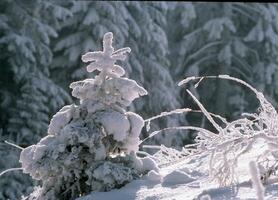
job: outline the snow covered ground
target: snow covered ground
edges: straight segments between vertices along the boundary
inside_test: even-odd
[[[142,179],[133,181],[122,188],[113,190],[109,192],[93,192],[89,195],[78,199],[79,200],[114,200],[118,199],[125,200],[159,200],[163,199],[180,200],[196,200],[198,199],[207,200],[211,199],[216,200],[222,200],[257,199],[255,190],[252,187],[250,180],[250,174],[248,165],[251,160],[253,160],[256,155],[262,153],[265,149],[266,145],[262,143],[257,143],[255,153],[254,151],[247,153],[240,158],[236,173],[238,175],[238,184],[232,186],[222,187],[218,187],[217,183],[213,182],[208,178],[208,174],[204,173],[206,166],[202,166],[207,162],[207,157],[201,158],[196,157],[183,159],[180,161],[160,168],[161,179],[160,180],[155,176],[145,175]],[[265,199],[273,200],[278,199],[278,183],[274,184],[265,185],[266,192],[265,195]]]

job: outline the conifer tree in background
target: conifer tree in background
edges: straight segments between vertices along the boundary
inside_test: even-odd
[[[230,3],[181,3],[183,4],[178,4],[174,11],[169,13],[169,21],[179,21],[176,25],[177,29],[180,25],[180,31],[170,32],[169,35],[173,40],[172,49],[176,50],[172,54],[178,53],[178,59],[171,61],[177,68],[173,75],[179,77],[205,75],[230,74],[237,74],[234,76],[240,76],[244,75],[245,78],[251,76],[234,60],[238,59],[235,51],[239,50],[238,47],[234,48],[235,45],[241,45],[242,47],[241,39],[236,36],[242,30],[237,30],[235,25],[240,20],[239,16],[233,17]],[[211,90],[201,90],[202,96],[201,94],[202,101],[211,109],[209,110],[219,114],[224,114],[227,107],[227,103],[224,99],[228,99],[229,86],[227,82],[219,84],[214,82],[207,82],[210,86]],[[186,97],[184,103],[187,102]],[[235,59],[232,59],[233,55]],[[181,92],[184,93],[183,89]]]
[[[173,50],[170,55],[175,55],[179,58],[171,60],[172,65],[176,66],[176,70],[172,69],[174,77],[181,77],[188,76],[228,74],[242,79],[254,85],[258,88],[262,88],[271,98],[275,96],[276,90],[274,78],[277,67],[277,38],[278,34],[277,21],[277,5],[270,4],[234,3],[191,3],[178,3],[171,12],[169,10],[168,21],[174,28],[168,30],[170,49]],[[210,86],[211,90],[203,89],[200,84],[200,90],[202,102],[214,113],[230,116],[230,112],[235,116],[243,112],[256,106],[250,99],[250,95],[243,89],[235,86],[229,82],[207,81],[205,89]],[[188,105],[188,99],[184,98],[184,105]],[[182,89],[181,94],[186,93]]]
[[[139,158],[135,155],[139,148],[139,136],[144,125],[144,120],[138,115],[132,112],[126,112],[126,107],[130,105],[134,99],[147,94],[146,90],[138,85],[135,81],[127,78],[122,78],[126,71],[120,66],[114,63],[118,60],[124,60],[131,49],[127,47],[119,49],[115,51],[112,45],[113,34],[109,32],[103,36],[103,51],[88,52],[82,56],[82,62],[91,62],[87,67],[87,72],[99,71],[99,74],[93,79],[86,79],[82,81],[74,82],[69,87],[73,89],[72,95],[80,100],[80,104],[72,104],[64,107],[57,113],[53,117],[49,125],[48,131],[48,135],[43,138],[35,145],[30,146],[22,151],[20,158],[24,172],[30,174],[33,178],[42,181],[42,187],[36,187],[33,193],[24,199],[33,200],[70,200],[86,194],[92,191],[108,191],[115,188],[118,188],[139,177],[149,171],[154,170],[152,173],[158,173],[158,168],[155,162],[149,157]]]
[[[70,15],[69,11],[52,2],[39,0],[31,1],[14,1],[4,0],[0,2],[0,60],[1,64],[0,71],[0,126],[1,132],[0,171],[7,168],[16,167],[19,154],[18,150],[8,147],[2,142],[6,139],[14,142],[23,146],[29,145],[36,141],[46,133],[50,114],[62,105],[69,99],[67,93],[49,77],[49,66],[52,61],[52,52],[49,46],[51,37],[57,37],[56,29],[60,21]],[[16,172],[13,174],[8,174],[0,178],[0,199],[18,199],[24,189],[25,190],[30,183],[27,177]]]
[[[256,54],[256,58],[253,62],[254,80],[254,85],[262,91],[264,91],[266,96],[270,100],[273,105],[277,106],[277,102],[278,92],[277,88],[278,84],[278,75],[277,77],[278,64],[278,4],[262,3],[258,3],[250,7],[248,11],[251,13],[252,21],[254,25],[249,31],[244,40]]]

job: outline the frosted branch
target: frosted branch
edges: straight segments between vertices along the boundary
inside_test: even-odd
[[[88,52],[82,56],[82,61],[85,62],[92,62],[87,66],[87,70],[88,72],[92,72],[96,70],[100,71],[99,77],[98,75],[95,79],[99,79],[99,84],[102,84],[104,80],[108,77],[109,78],[117,78],[122,76],[125,74],[125,70],[120,66],[115,64],[117,60],[125,60],[126,58],[126,53],[130,53],[131,49],[128,47],[122,48],[115,51],[112,45],[113,41],[113,32],[109,32],[104,35],[103,40],[103,51]]]
[[[8,172],[21,170],[24,168],[9,168],[11,169],[4,170],[4,171],[0,173],[0,177]]]

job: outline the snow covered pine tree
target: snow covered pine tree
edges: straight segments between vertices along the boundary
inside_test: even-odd
[[[80,196],[87,194],[92,191],[108,191],[114,188],[118,188],[152,170],[150,174],[157,174],[158,168],[154,160],[149,157],[140,158],[135,155],[138,150],[139,135],[144,124],[144,120],[138,115],[132,112],[126,112],[125,108],[130,105],[134,99],[142,95],[146,95],[147,91],[141,87],[133,80],[126,78],[122,78],[125,72],[121,66],[114,64],[118,60],[125,60],[126,54],[132,50],[127,47],[115,51],[112,46],[113,34],[111,32],[104,34],[103,45],[103,51],[89,52],[82,56],[82,62],[91,62],[87,67],[88,73],[97,70],[101,72],[93,79],[86,79],[82,81],[74,82],[69,87],[73,89],[72,95],[80,100],[80,105],[69,105],[64,107],[57,113],[53,117],[49,125],[48,135],[41,139],[39,143],[26,148],[21,152],[20,161],[22,165],[24,173],[29,173],[34,179],[41,180],[42,186],[35,188],[33,193],[23,199],[36,200],[74,199]]]

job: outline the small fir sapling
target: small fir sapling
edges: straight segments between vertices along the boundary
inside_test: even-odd
[[[73,104],[64,107],[57,113],[53,117],[49,125],[48,131],[48,135],[41,139],[38,144],[26,148],[21,152],[20,159],[24,173],[28,173],[35,179],[41,181],[42,186],[35,188],[33,193],[24,199],[33,200],[74,199],[79,196],[87,194],[91,191],[108,191],[114,188],[118,188],[152,170],[158,172],[158,168],[154,160],[149,157],[140,158],[136,156],[140,140],[139,135],[144,124],[144,120],[138,115],[132,112],[127,112],[125,107],[130,105],[134,99],[147,94],[146,90],[138,85],[135,81],[122,77],[126,71],[120,66],[114,63],[118,60],[124,60],[131,49],[127,47],[115,51],[112,46],[113,34],[111,32],[104,34],[103,45],[103,51],[89,52],[82,56],[82,62],[91,62],[87,67],[87,72],[99,71],[99,74],[93,79],[88,79],[72,83],[69,88],[72,88],[72,95],[80,100],[80,105]]]

